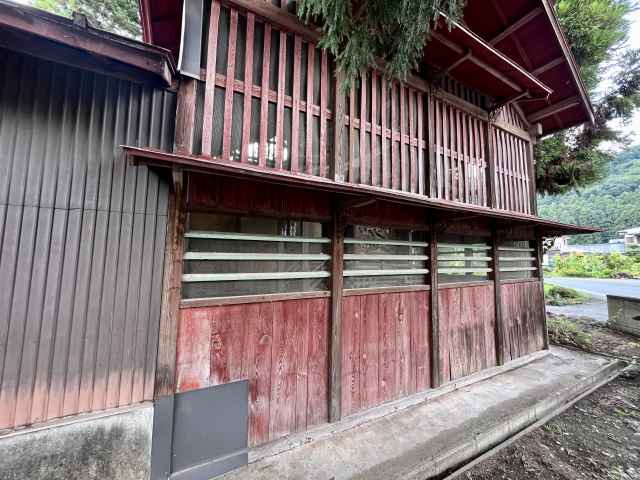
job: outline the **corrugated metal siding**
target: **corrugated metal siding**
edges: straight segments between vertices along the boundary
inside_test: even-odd
[[[0,428],[9,428],[73,414],[131,404],[152,398],[161,296],[168,195],[168,185],[146,167],[128,166],[119,145],[151,146],[171,151],[176,99],[174,93],[1,50],[0,52]]]

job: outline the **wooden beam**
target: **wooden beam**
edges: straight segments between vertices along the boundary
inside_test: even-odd
[[[179,317],[179,306],[181,294],[182,259],[184,248],[183,244],[186,214],[185,183],[185,177],[182,170],[176,168],[172,169],[172,176],[167,223],[167,232],[165,244],[163,288],[155,379],[154,398],[172,395],[175,391],[176,346]]]
[[[468,52],[457,60],[452,64],[445,69],[443,73],[448,73],[466,61],[469,60],[472,55],[472,54],[469,50]]]
[[[438,224],[433,223],[430,230],[429,249],[429,277],[431,290],[430,295],[430,301],[431,337],[431,372],[432,388],[438,388],[441,384],[440,352],[439,335],[439,313],[438,280],[437,249]]]
[[[531,72],[534,76],[538,76],[547,71],[554,68],[559,65],[563,63],[564,63],[565,59],[564,57],[558,57],[543,65],[535,69]]]
[[[547,320],[546,309],[544,303],[544,283],[543,260],[543,238],[537,231],[535,240],[536,244],[537,259],[536,263],[537,273],[539,280],[540,288],[542,292],[543,310],[543,348],[548,351],[549,347],[549,340]]]
[[[523,47],[521,43],[518,39],[514,37],[514,43],[526,67],[529,72],[532,68],[532,63],[526,51]],[[490,0],[495,10],[503,25],[507,26],[509,22],[500,7],[498,0]]]
[[[499,34],[489,41],[489,44],[495,45],[510,36],[518,30],[524,26],[544,12],[543,7],[537,7],[525,15],[519,20],[512,24],[504,30]]]
[[[493,259],[492,264],[493,269],[492,276],[494,284],[494,300],[495,322],[495,328],[494,330],[495,336],[496,360],[498,365],[504,365],[504,344],[503,346],[504,332],[501,305],[501,279],[499,253],[499,246],[500,240],[498,231],[494,227],[492,230],[492,255]]]
[[[468,59],[489,73],[497,79],[501,81],[512,89],[517,92],[523,92],[522,88],[503,74],[496,69],[485,62],[473,56]]]
[[[580,99],[576,96],[571,96],[561,101],[537,111],[528,116],[527,119],[530,123],[535,123],[545,118],[556,114],[573,107],[580,105]]]
[[[342,417],[341,393],[342,389],[342,319],[343,273],[344,235],[345,223],[342,202],[338,201],[334,207],[334,218],[332,223],[331,284],[331,326],[329,366],[329,422],[339,421]]]
[[[179,88],[177,98],[174,149],[177,153],[188,154],[193,153],[194,141],[195,119],[196,96],[197,88],[197,80],[189,77],[182,77]]]

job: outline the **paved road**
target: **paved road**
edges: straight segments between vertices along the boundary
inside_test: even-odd
[[[595,279],[589,279],[562,277],[547,277],[543,280],[547,283],[565,287],[573,288],[589,295],[590,299],[586,302],[579,305],[557,306],[547,306],[547,311],[554,313],[575,316],[584,316],[589,317],[601,322],[608,322],[608,314],[606,300],[606,294],[640,298],[640,280]]]
[[[601,279],[558,277],[545,277],[544,282],[565,287],[573,288],[595,296],[603,297],[607,295],[617,295],[631,297],[640,298],[640,280]]]

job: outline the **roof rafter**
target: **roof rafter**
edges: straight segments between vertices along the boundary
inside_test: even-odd
[[[511,36],[518,30],[543,13],[544,11],[541,7],[537,7],[525,15],[519,20],[508,27],[495,37],[489,41],[489,44],[495,45],[500,42],[506,38]]]

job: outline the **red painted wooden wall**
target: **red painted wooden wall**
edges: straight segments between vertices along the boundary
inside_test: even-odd
[[[342,308],[342,413],[347,415],[430,388],[430,334],[429,291],[373,294],[344,297]]]
[[[439,289],[439,348],[441,372],[443,383],[457,379],[496,365],[494,290],[493,284],[489,283],[485,285]]]
[[[503,340],[504,351],[503,356],[506,362],[543,349],[544,343],[544,321],[545,317],[544,302],[541,282],[537,281],[514,283],[503,283],[501,287],[501,303],[504,335]]]
[[[221,384],[240,379],[249,379],[249,443],[253,446],[296,432],[304,431],[313,426],[327,421],[328,332],[329,298],[318,298],[274,302],[182,309],[177,344],[177,392]]]

